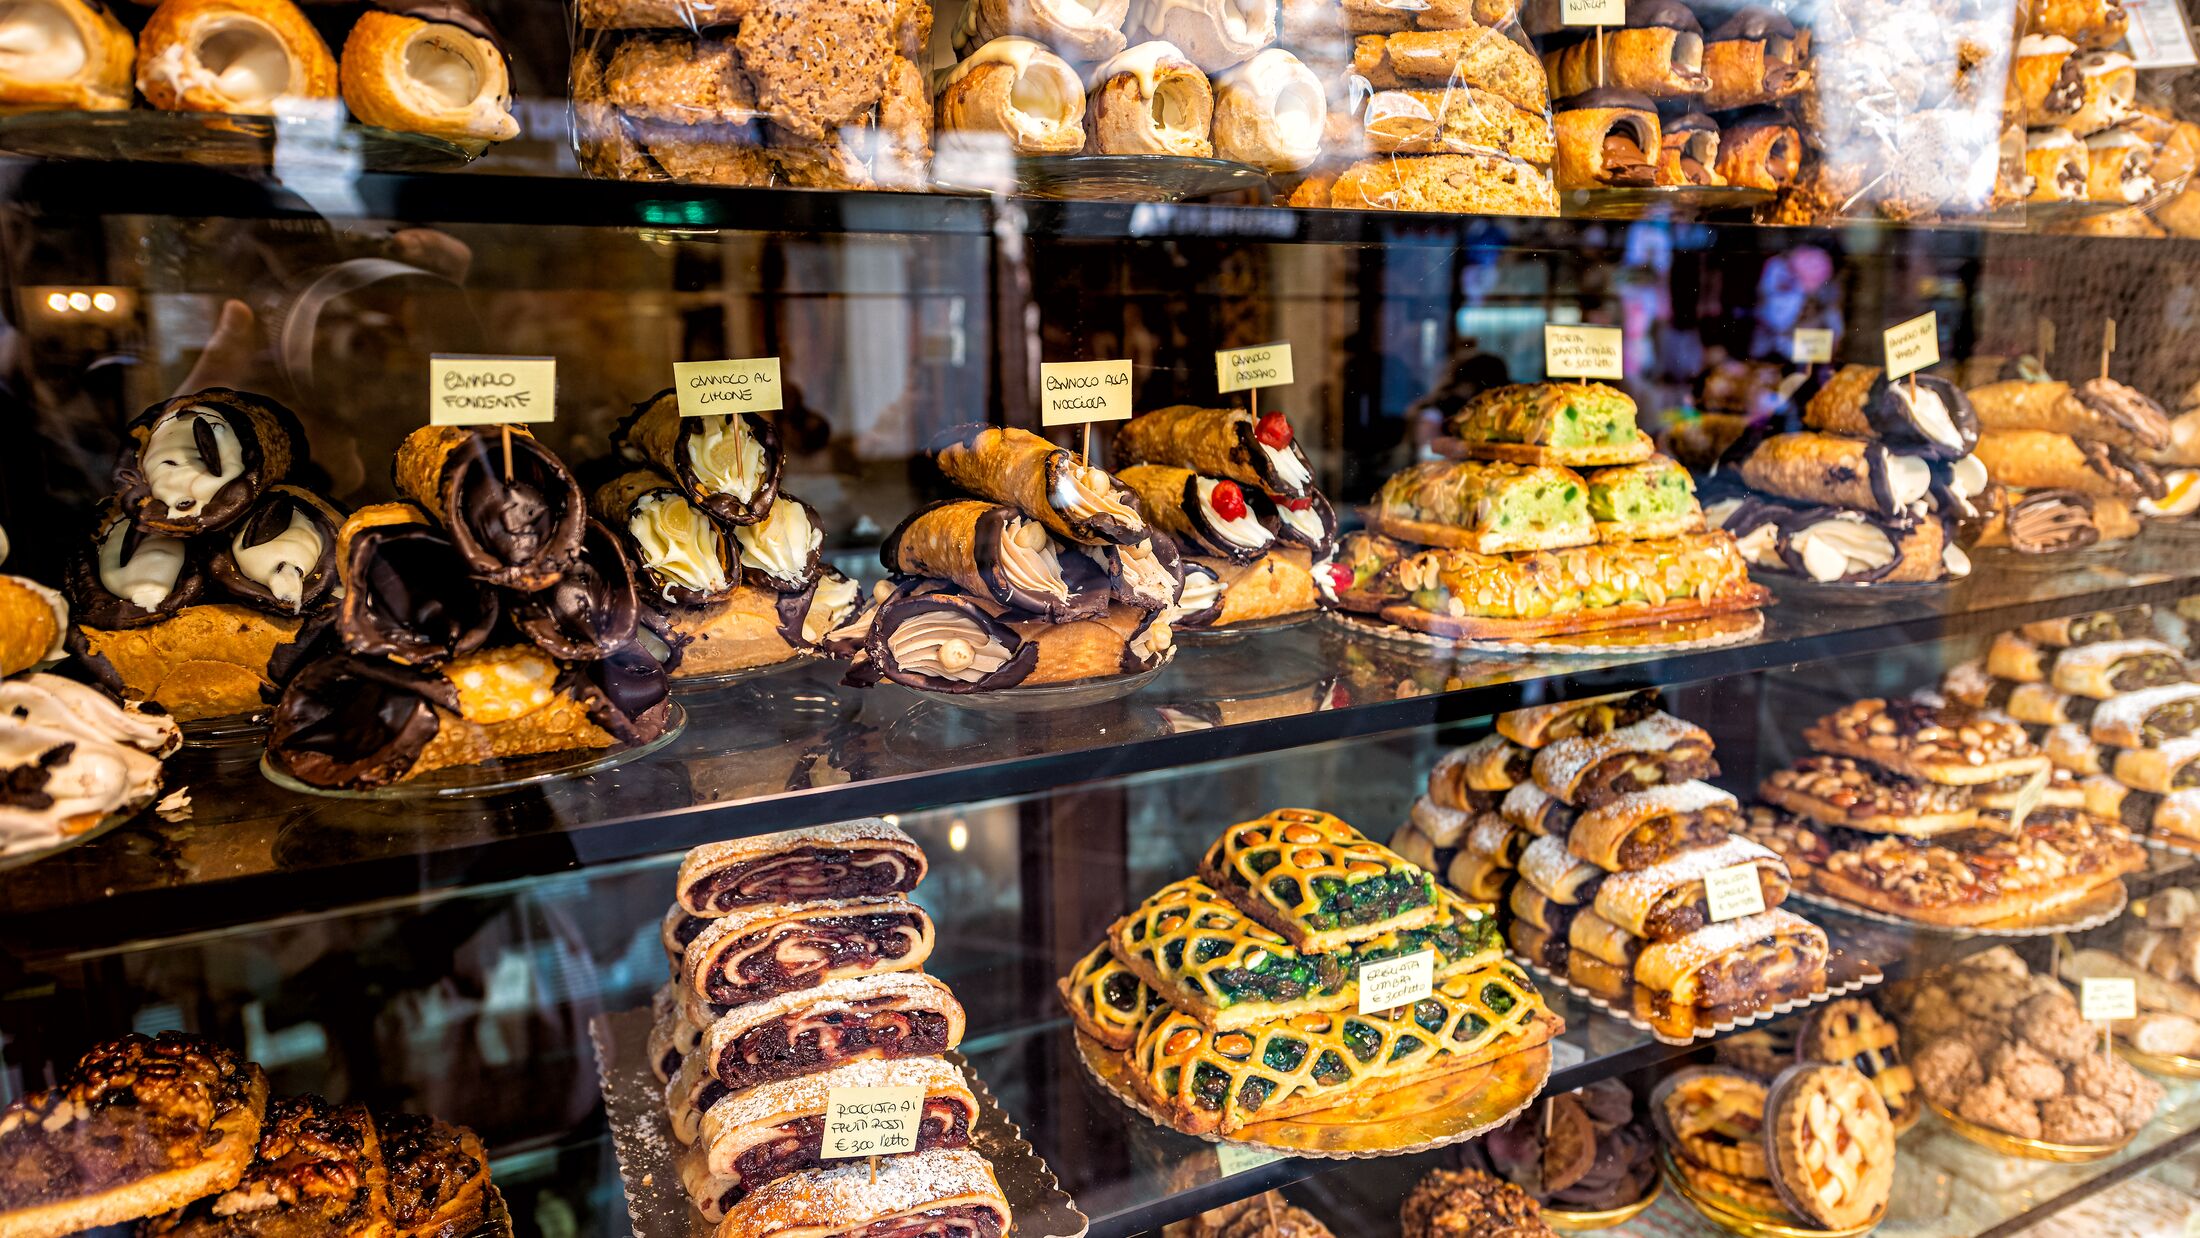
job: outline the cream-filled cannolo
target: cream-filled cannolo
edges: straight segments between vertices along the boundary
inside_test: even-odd
[[[1889,382],[1880,367],[1852,365],[1837,370],[1806,404],[1803,420],[1807,428],[1833,434],[1877,439],[1903,451],[1938,460],[1957,460],[1969,454],[1978,440],[1982,418],[1961,388],[1942,378],[1926,375]]]
[[[79,733],[18,719],[0,730],[0,783],[9,789],[0,798],[0,855],[42,846],[88,831],[113,814],[135,810],[152,801],[161,786],[161,761],[123,744],[86,741]]]
[[[1107,609],[1107,590],[1073,589],[1064,572],[1063,552],[1038,522],[1005,505],[975,500],[951,500],[926,507],[908,517],[885,539],[879,558],[890,573],[943,579],[972,594],[987,597],[1022,612],[1060,619],[1089,617]]]
[[[334,98],[338,92],[338,65],[322,37],[290,0],[163,0],[140,33],[136,83],[149,104],[162,110],[268,114],[280,98]]]
[[[514,624],[525,636],[554,657],[573,660],[601,660],[633,644],[638,631],[640,602],[633,564],[625,549],[625,540],[599,519],[590,519],[580,553],[554,587],[514,599],[509,610]]]
[[[737,559],[746,582],[784,593],[799,593],[815,583],[822,569],[821,553],[823,534],[815,513],[807,504],[783,491],[776,494],[763,520],[733,528]]]
[[[299,615],[317,606],[339,582],[336,554],[337,534],[345,516],[319,496],[298,487],[279,484],[270,488],[244,517],[217,537],[206,561],[207,572],[220,587],[243,603],[278,614]]]
[[[947,443],[934,452],[934,461],[948,479],[970,493],[1014,506],[1065,540],[1083,544],[1136,542],[1148,535],[1148,527],[1128,486],[1075,454],[1023,429],[972,426],[951,432]]]
[[[561,461],[531,435],[517,427],[428,426],[414,430],[399,446],[392,468],[398,490],[444,524],[454,546],[476,576],[496,586],[527,592],[552,585],[579,550],[588,511],[583,491]]]
[[[2074,62],[2078,45],[2057,35],[2029,34],[2020,39],[2015,52],[2010,88],[2014,102],[2020,105],[2023,122],[2032,127],[2062,125],[2076,115],[2085,102],[2086,90],[2080,76],[2080,65]]]
[[[135,44],[128,30],[97,0],[21,0],[0,12],[0,105],[12,108],[62,108],[87,111],[123,110],[131,106]]]
[[[2004,511],[1989,517],[1980,531],[1976,545],[1983,547],[2007,546],[2022,553],[2051,553],[2079,549],[2099,543],[2102,534],[2094,519],[2097,503],[2093,496],[2072,490],[2031,490],[2014,496]]]
[[[937,128],[945,145],[949,134],[979,134],[1002,140],[1014,154],[1073,154],[1084,147],[1086,94],[1078,74],[1068,63],[1042,45],[1024,38],[1002,37],[986,43],[954,66],[937,88]]]
[[[1310,611],[1319,604],[1308,555],[1303,550],[1277,549],[1246,563],[1233,563],[1223,559],[1187,560],[1187,596],[1192,592],[1189,571],[1195,565],[1211,583],[1212,596],[1188,597],[1181,608],[1187,611],[1173,619],[1174,626],[1186,628],[1215,628]],[[1193,599],[1205,603],[1196,611],[1186,610]]]
[[[723,530],[663,476],[649,470],[633,470],[602,485],[591,499],[596,517],[627,536],[649,595],[675,605],[698,605],[724,600],[739,581],[733,550]]]
[[[1686,113],[1661,124],[1661,149],[1658,157],[1657,184],[1664,186],[1722,186],[1727,183],[1717,169],[1721,138],[1719,127],[1710,117],[1700,113]]]
[[[1933,472],[1925,459],[1891,450],[1882,443],[1811,432],[1775,435],[1762,441],[1738,466],[1738,475],[1750,487],[1799,503],[1854,508],[1888,517],[1900,517],[1930,492]]]
[[[1997,483],[2026,490],[2067,490],[2102,498],[2161,497],[2164,491],[2158,470],[2124,451],[2105,443],[2079,441],[2067,435],[2041,430],[1991,431],[1982,435],[1976,453]]]
[[[2041,430],[2133,450],[2158,450],[2170,445],[2172,425],[2163,407],[2135,388],[2109,378],[2096,378],[2080,384],[2011,380],[1989,384],[1969,394],[1980,423],[1986,431]]]
[[[2151,172],[2154,155],[2151,147],[2135,134],[2125,130],[2111,129],[2086,138],[2084,144],[2088,162],[2087,201],[2136,204],[2153,195],[2157,186]]]
[[[1141,464],[1120,470],[1116,476],[1133,490],[1153,527],[1175,540],[1181,549],[1241,564],[1251,562],[1266,553],[1275,541],[1275,534],[1255,517],[1243,489],[1236,481],[1206,477],[1185,468]]]
[[[777,490],[783,462],[775,424],[755,413],[732,412],[689,417],[680,415],[675,392],[669,388],[638,404],[613,433],[613,444],[627,458],[650,465],[678,484],[684,493],[719,522],[730,525],[752,524],[764,517]]]
[[[1328,111],[1325,94],[1318,77],[1290,51],[1272,47],[1218,76],[1214,81],[1215,102],[1213,133],[1216,155],[1272,172],[1297,171],[1314,162],[1321,152]]]
[[[1556,100],[1552,105],[1557,144],[1556,179],[1560,190],[1620,187],[1646,187],[1655,183],[1663,145],[1655,102],[1638,92],[1618,87],[1601,87]]]
[[[519,124],[510,112],[511,88],[505,55],[478,20],[460,10],[447,10],[462,20],[424,20],[412,15],[370,9],[359,17],[345,41],[339,71],[342,94],[348,109],[365,124],[454,140],[505,141],[519,135]]]
[[[361,508],[346,519],[337,532],[336,562],[342,589],[336,622],[337,640],[351,654],[422,665],[437,665],[482,647],[499,620],[501,608],[497,592],[475,578],[447,537],[421,510],[409,504],[379,504]]]
[[[1543,60],[1554,95],[1580,95],[1603,84],[1636,91],[1658,100],[1706,95],[1713,83],[1704,71],[1705,45],[1701,24],[1693,12],[1678,0],[1633,0],[1627,6],[1627,26],[1605,32],[1601,42],[1603,73],[1598,73],[1599,41],[1594,35],[1544,54]]]
[[[1114,544],[1089,544],[1076,547],[1074,553],[1082,555],[1107,582],[1106,596],[1121,604],[1152,612],[1179,605],[1185,584],[1185,566],[1174,539],[1158,531],[1137,542]],[[1073,559],[1065,567],[1065,575],[1082,576]]]
[[[874,676],[920,690],[959,694],[1013,687],[1025,681],[1037,666],[1040,649],[999,618],[997,612],[953,591],[938,588],[900,593],[881,603],[870,621],[861,657],[849,678],[861,683]]]
[[[1801,167],[1803,144],[1798,130],[1785,114],[1771,109],[1749,113],[1728,125],[1721,135],[1718,170],[1728,184],[1735,186],[1781,191],[1795,182]]]
[[[1205,73],[1172,44],[1156,41],[1136,44],[1099,65],[1086,80],[1089,89],[1084,116],[1087,154],[1151,154],[1206,158],[1215,154],[1212,138],[1215,98]]]
[[[1808,68],[1811,34],[1801,31],[1785,16],[1762,7],[1746,7],[1706,37],[1701,68],[1710,82],[1703,106],[1717,111],[1770,103],[1796,95],[1808,87],[1812,78]]]
[[[87,546],[74,556],[63,580],[64,591],[80,622],[100,629],[127,629],[155,623],[200,600],[206,589],[204,570],[190,544],[181,538],[143,531],[112,503],[98,518]]]
[[[1358,121],[1368,149],[1378,153],[1427,154],[1491,151],[1543,165],[1556,158],[1551,123],[1541,110],[1527,110],[1494,93],[1471,85],[1459,84],[1430,89],[1404,88],[1375,91],[1361,108]]]
[[[1247,496],[1259,521],[1273,533],[1279,545],[1301,547],[1317,558],[1327,555],[1336,543],[1338,524],[1334,509],[1318,491],[1300,499],[1278,499],[1256,489]]]
[[[69,627],[69,603],[61,593],[25,577],[0,574],[0,679],[65,657]]]
[[[1131,0],[972,0],[964,11],[963,25],[957,32],[956,48],[974,47],[1004,36],[1020,36],[1056,50],[1065,58],[1095,64],[1125,49],[1127,40],[1123,33]]]
[[[2132,59],[2124,53],[2096,50],[2077,53],[2071,59],[2080,88],[2080,103],[2064,123],[2076,135],[2087,136],[2122,123],[2134,116],[2137,80]]]
[[[2185,468],[2166,468],[2162,471],[2164,494],[2159,498],[2145,498],[2136,503],[2137,509],[2147,517],[2176,519],[2190,516],[2200,511],[2200,470]]]
[[[1277,6],[1273,0],[1133,0],[1124,30],[1132,44],[1158,39],[1175,45],[1206,73],[1218,73],[1251,58],[1276,41],[1278,30]]]
[[[2085,144],[2063,127],[2048,127],[2029,130],[2026,136],[2025,166],[2033,182],[2029,201],[2046,203],[2080,201],[2086,199],[2090,175],[2090,161]]]
[[[1312,466],[1283,413],[1272,411],[1257,418],[1245,409],[1177,405],[1141,414],[1120,426],[1113,441],[1115,452],[1127,463],[1165,465],[1192,470],[1206,477],[1231,480],[1283,498],[1301,498],[1313,493]]]
[[[170,399],[146,410],[131,423],[115,476],[121,508],[131,520],[149,532],[185,537],[220,529],[240,518],[269,486],[282,480],[305,455],[303,431],[291,410],[265,397],[224,388],[212,388]]]
[[[1943,524],[1937,519],[1927,518],[1904,523],[1878,520],[1846,508],[1810,508],[1793,513],[1781,522],[1780,555],[1788,570],[1815,581],[1853,583],[1916,583],[1968,575],[1969,561],[1959,553],[1950,557]]]

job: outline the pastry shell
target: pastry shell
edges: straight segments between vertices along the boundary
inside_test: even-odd
[[[360,16],[344,44],[340,77],[343,97],[351,112],[368,125],[456,140],[504,141],[519,135],[519,125],[510,112],[511,88],[504,56],[495,44],[455,25],[371,9]],[[439,74],[462,68],[473,91],[463,102],[443,86],[432,83],[423,69]]]
[[[0,28],[24,19],[28,11],[41,7],[58,11],[82,56],[59,76],[39,71],[33,63],[39,52],[56,50],[51,46],[31,49],[10,48],[0,54],[0,106],[62,108],[92,111],[125,110],[131,106],[135,44],[128,30],[102,5],[93,0],[31,0],[13,7]],[[32,19],[26,32],[35,34],[36,21]]]
[[[137,87],[153,107],[168,110],[255,114],[267,112],[277,98],[334,98],[338,92],[337,62],[318,32],[290,0],[164,0],[141,32]],[[284,83],[271,94],[238,94],[236,88],[253,78],[239,49],[227,45],[223,69],[213,70],[202,58],[209,42],[245,30],[277,45],[287,69]]]

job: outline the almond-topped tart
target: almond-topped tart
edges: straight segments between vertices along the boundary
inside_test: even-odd
[[[1789,768],[1775,771],[1760,785],[1759,793],[1765,801],[1818,822],[1876,832],[1923,837],[1976,826],[1979,813],[1968,790],[1908,778],[1851,757],[1817,755],[1802,759]]]
[[[2085,813],[2061,809],[2039,809],[2030,814],[2017,833],[1964,832],[1929,842],[1887,835],[1855,848],[1831,852],[1813,874],[1812,885],[1818,891],[1855,904],[1922,923],[1954,926],[1983,924],[2020,915],[2045,916],[2083,900],[2097,888],[2145,867],[2145,852],[2120,829]]]
[[[1819,719],[1804,735],[1806,742],[1823,753],[1860,759],[1908,777],[1944,785],[1969,786],[2033,772],[2048,767],[2048,759],[2036,750],[2021,726],[1956,706],[1937,706],[1913,699],[1866,698]]]

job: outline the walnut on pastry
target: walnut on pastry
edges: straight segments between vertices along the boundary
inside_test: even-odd
[[[1328,111],[1324,91],[1312,71],[1289,51],[1272,47],[1217,78],[1213,134],[1218,155],[1272,172],[1290,172],[1306,167],[1320,155]]]
[[[97,0],[21,0],[0,13],[0,103],[10,107],[45,107],[97,111],[122,110],[130,107],[135,44],[128,30]]]
[[[365,124],[456,140],[504,141],[519,135],[519,124],[510,113],[511,87],[504,55],[492,40],[461,25],[371,9],[361,15],[345,41],[340,67],[340,84],[347,107]]]
[[[290,0],[164,0],[141,32],[136,85],[151,106],[166,110],[265,114],[282,98],[333,98],[338,92],[338,65],[318,32]]]
[[[1082,82],[1070,65],[1045,47],[1028,39],[1006,37],[991,41],[955,65],[937,92],[937,129],[940,133],[997,135],[1016,154],[1073,154],[1085,145],[1084,117],[1087,102]]]
[[[1215,108],[1214,92],[1205,74],[1175,46],[1161,40],[1139,43],[1106,61],[1092,73],[1084,118],[1087,153],[1124,155],[1152,154],[1204,158],[1215,154],[1211,137]]]

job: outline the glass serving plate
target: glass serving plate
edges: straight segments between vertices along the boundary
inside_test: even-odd
[[[37,158],[168,162],[227,168],[273,166],[278,146],[278,124],[273,116],[132,109],[124,111],[29,111],[0,115],[0,151]],[[340,144],[321,141],[317,126],[310,144],[336,156],[355,146],[364,171],[409,171],[461,166],[477,158],[487,142],[456,143],[440,138],[347,123],[341,130],[346,140]]]
[[[993,159],[947,160],[935,164],[934,188],[940,191],[987,195],[999,194],[1046,199],[1145,202],[1171,202],[1267,188],[1268,177],[1253,166],[1226,160],[1163,155],[1061,155],[1017,157],[1012,163]]]
[[[1155,681],[1174,660],[1175,650],[1173,646],[1153,668],[1131,674],[1058,684],[1023,686],[960,694],[946,693],[927,694],[930,698],[967,709],[998,713],[1039,712],[1074,709],[1115,701],[1129,696]]]
[[[1610,220],[1636,220],[1648,218],[1690,219],[1711,214],[1751,210],[1774,199],[1772,191],[1742,186],[1686,186],[1620,187],[1566,190],[1559,193],[1562,217]]]
[[[569,779],[613,769],[663,749],[677,739],[686,727],[687,715],[679,701],[667,701],[666,725],[658,736],[644,743],[606,748],[571,749],[438,769],[411,779],[372,788],[329,788],[312,785],[276,768],[264,754],[259,763],[259,771],[269,782],[294,792],[337,799],[398,800],[487,796],[547,782]]]

